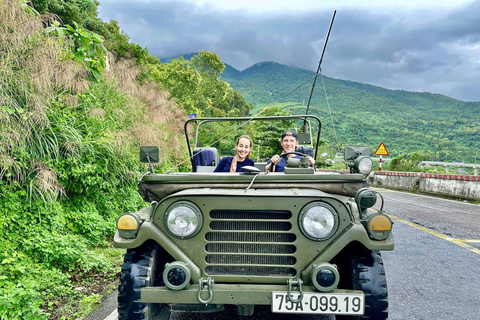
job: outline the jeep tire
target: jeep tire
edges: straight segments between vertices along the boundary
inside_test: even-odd
[[[363,251],[362,249],[361,253],[353,254],[351,260],[351,289],[364,291],[365,295],[365,314],[359,317],[355,316],[336,316],[336,319],[388,319],[388,292],[383,261],[379,252],[375,251]]]
[[[151,320],[157,319],[162,320],[168,320],[170,317],[170,306],[162,304],[143,303],[139,301],[142,288],[157,285],[161,285],[162,274],[157,272],[158,252],[158,244],[154,243],[146,243],[139,247],[132,249],[128,249],[124,257],[124,261],[121,272],[118,297],[118,308],[119,320],[134,320],[138,319]]]

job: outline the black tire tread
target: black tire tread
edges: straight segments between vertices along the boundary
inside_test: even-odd
[[[388,290],[383,261],[380,252],[374,251],[370,251],[370,255],[358,256],[355,258],[354,271],[354,289],[364,291],[365,295],[365,314],[362,319],[388,319]]]
[[[170,319],[169,307],[162,305],[154,305],[140,302],[141,289],[148,286],[152,286],[154,282],[156,263],[157,258],[158,244],[154,243],[147,243],[138,248],[128,249],[124,257],[124,263],[122,264],[120,280],[118,291],[118,320],[135,320],[139,319],[146,320],[150,320],[154,318],[153,306],[159,310],[158,319]]]

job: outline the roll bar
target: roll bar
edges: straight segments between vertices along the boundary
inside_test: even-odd
[[[193,167],[193,155],[192,150],[190,146],[190,141],[188,135],[188,124],[192,122],[192,121],[199,122],[197,128],[195,138],[195,147],[197,146],[199,127],[205,123],[210,122],[240,121],[244,121],[246,125],[246,123],[253,121],[267,121],[290,120],[302,120],[308,123],[309,128],[311,129],[311,125],[309,119],[317,120],[318,124],[317,139],[314,154],[315,161],[316,159],[319,145],[321,128],[321,120],[317,116],[313,115],[292,115],[288,116],[273,116],[251,117],[216,117],[194,118],[190,119],[185,122],[184,128],[189,155]]]

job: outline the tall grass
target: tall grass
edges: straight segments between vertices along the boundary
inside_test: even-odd
[[[22,0],[1,0],[0,5],[0,319],[44,319],[75,318],[80,311],[77,302],[95,300],[95,291],[77,288],[87,287],[92,278],[110,280],[118,272],[107,257],[94,248],[108,247],[113,236],[115,219],[125,210],[136,210],[143,203],[136,191],[136,181],[145,168],[138,163],[138,147],[143,144],[158,145],[161,150],[164,171],[184,159],[186,148],[182,141],[182,124],[187,117],[183,109],[152,83],[140,84],[137,80],[140,71],[133,61],[123,60],[112,64],[97,83],[89,83],[85,66],[71,59],[62,41],[45,33],[43,28],[51,19],[25,13]]]

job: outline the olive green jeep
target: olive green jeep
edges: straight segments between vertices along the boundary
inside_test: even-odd
[[[272,313],[311,314],[334,314],[338,318],[386,319],[388,315],[387,284],[380,250],[393,250],[392,220],[380,210],[371,209],[377,202],[377,192],[369,189],[366,179],[372,168],[368,147],[346,146],[344,159],[349,162],[350,172],[327,172],[308,167],[308,161],[288,161],[284,172],[264,172],[260,162],[243,173],[212,173],[216,161],[207,165],[211,170],[196,168],[196,172],[155,174],[151,163],[158,162],[158,147],[141,147],[141,162],[150,163],[150,172],[144,174],[139,181],[139,193],[152,205],[134,213],[128,212],[119,217],[114,242],[117,247],[126,248],[119,286],[118,307],[119,319],[169,319],[171,311],[200,312],[215,312],[236,306],[238,316],[252,316],[256,306],[270,306]],[[308,134],[303,136],[301,143],[312,143],[310,121],[318,121],[316,147],[310,146],[316,159],[322,122],[315,116],[258,117],[254,120],[274,120],[299,119],[308,124]],[[205,118],[186,121],[185,131],[193,168],[196,154],[191,148],[186,126],[192,122],[201,123],[213,121],[251,121],[252,118]],[[297,149],[303,157],[307,147]]]

